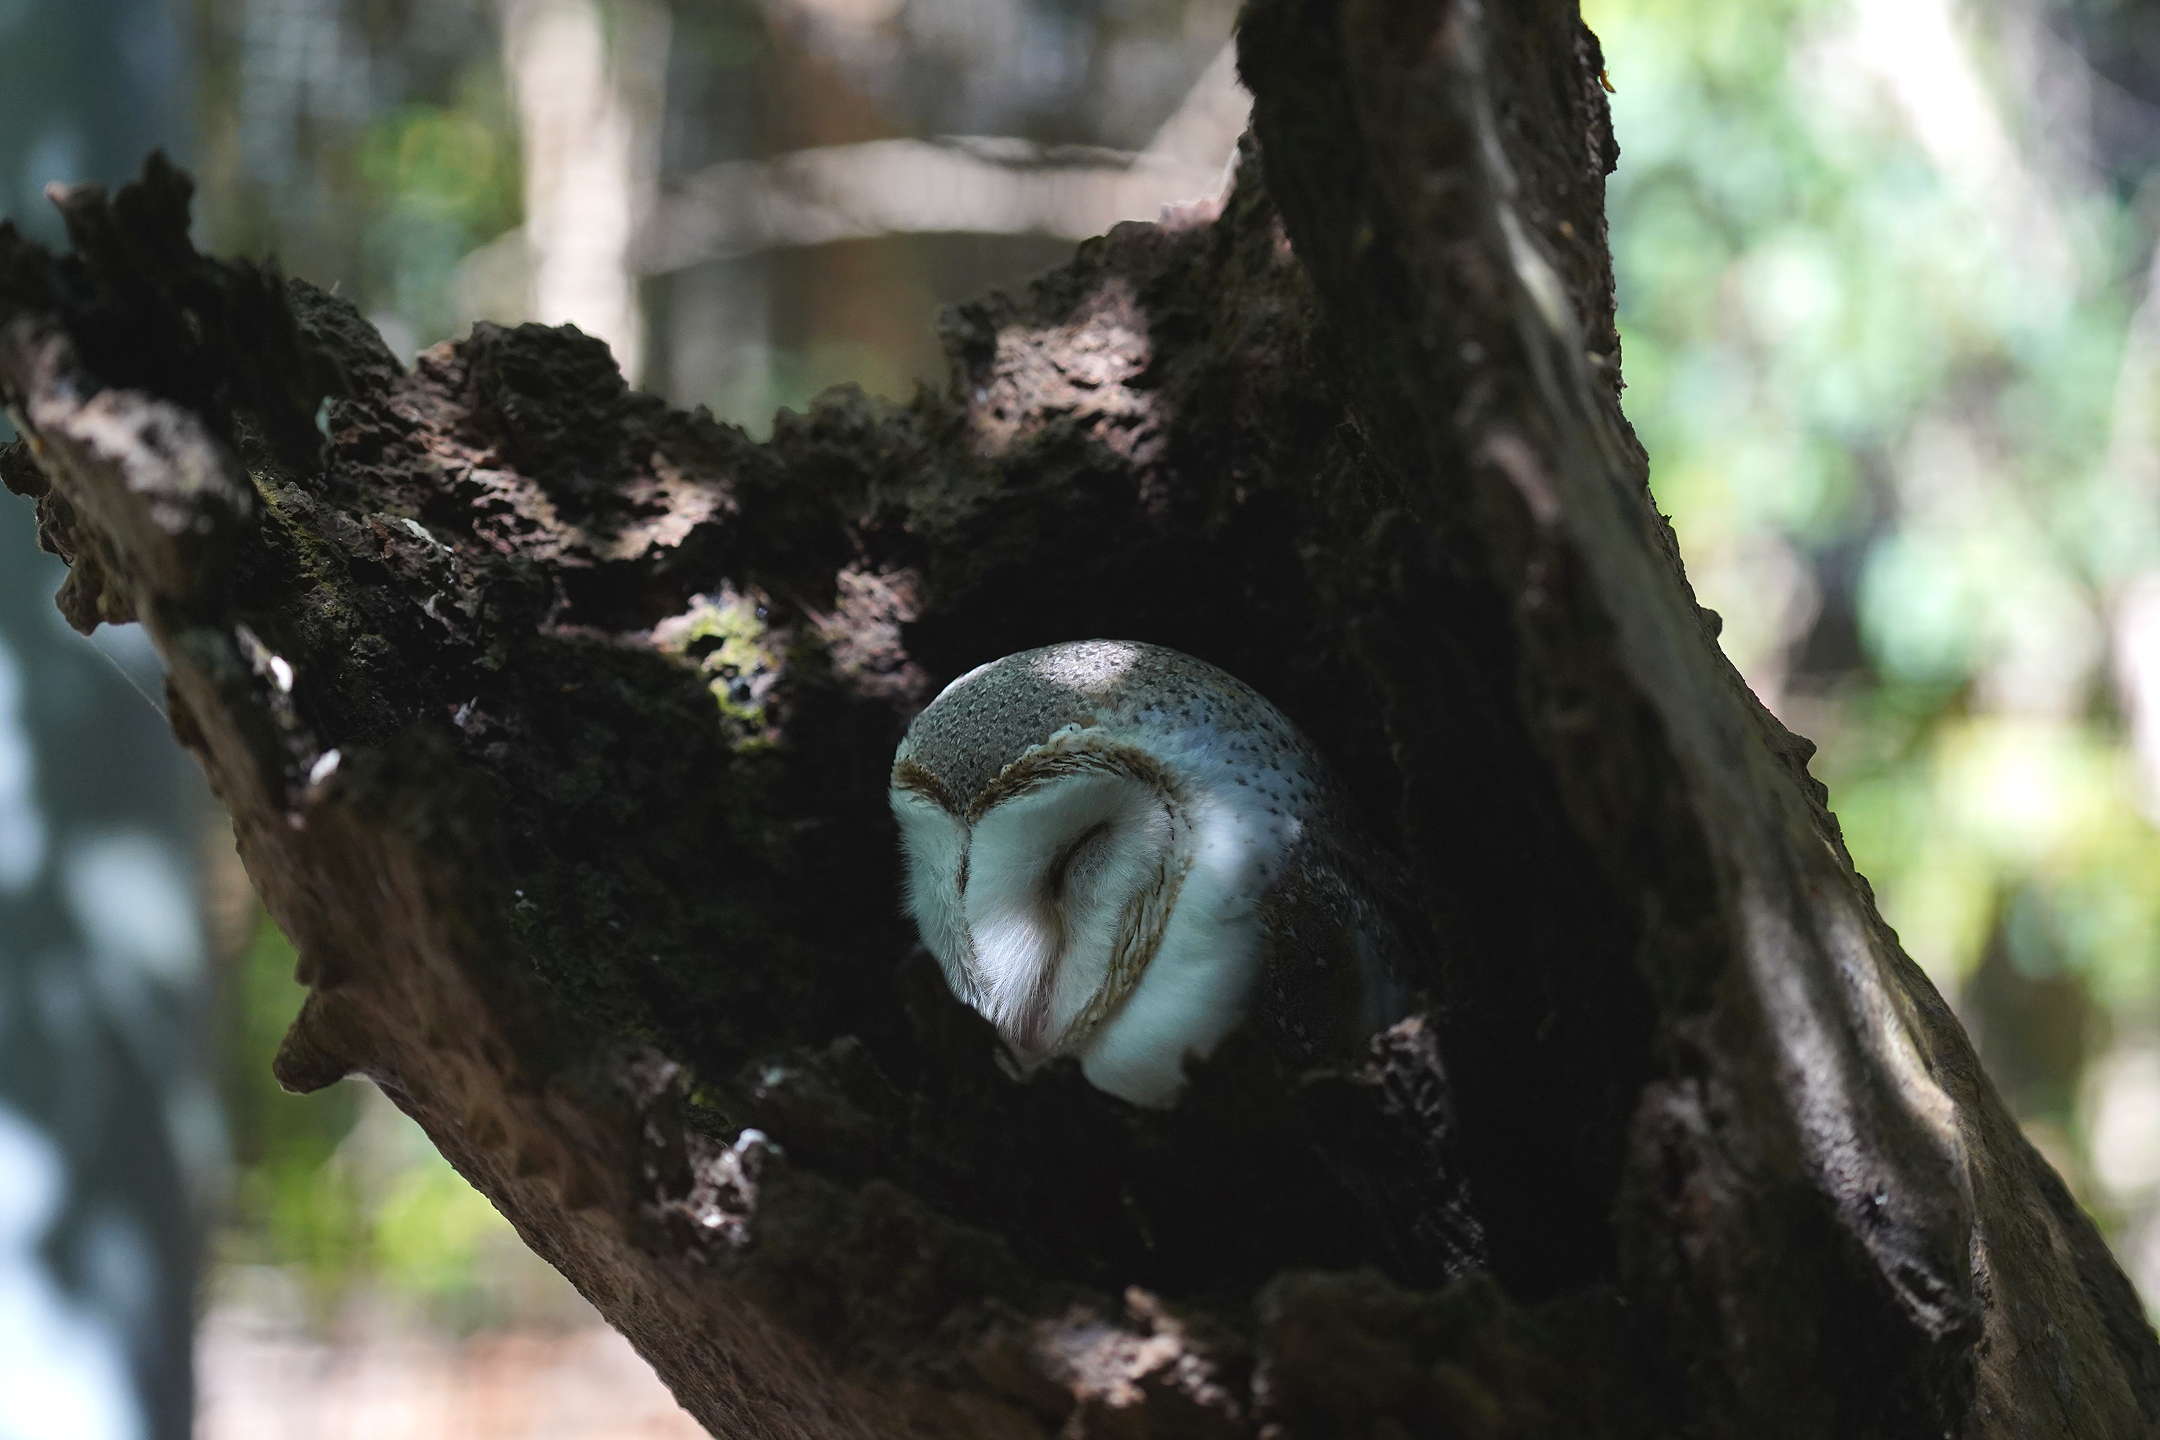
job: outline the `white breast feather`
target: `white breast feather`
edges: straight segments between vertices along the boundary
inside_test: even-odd
[[[1100,1088],[1142,1105],[1168,1105],[1182,1084],[1185,1056],[1206,1057],[1244,1016],[1260,963],[1262,932],[1258,903],[1278,872],[1301,824],[1281,803],[1269,814],[1269,800],[1258,787],[1236,783],[1243,766],[1225,752],[1214,732],[1190,729],[1150,735],[1150,748],[1183,780],[1193,825],[1191,866],[1157,953],[1132,993],[1080,1054],[1084,1074]]]

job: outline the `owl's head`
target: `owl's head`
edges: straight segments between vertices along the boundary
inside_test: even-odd
[[[1057,645],[1004,657],[960,677],[914,720],[895,757],[889,794],[906,852],[906,905],[956,995],[988,1017],[1024,1064],[1070,1053],[1097,1086],[1146,1105],[1174,1098],[1187,1054],[1206,1055],[1243,1014],[1260,962],[1266,904],[1323,800],[1316,759],[1287,719],[1248,686],[1191,656],[1145,643],[1098,640]]]

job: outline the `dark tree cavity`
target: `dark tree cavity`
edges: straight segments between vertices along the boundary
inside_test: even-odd
[[[402,369],[349,306],[304,283],[190,248],[187,180],[161,162],[120,192],[63,196],[75,254],[55,259],[0,228],[0,386],[26,437],[0,471],[73,567],[59,604],[77,627],[137,619],[166,656],[173,723],[229,805],[248,870],[301,953],[306,998],[276,1063],[292,1089],[371,1078],[634,1343],[713,1434],[732,1437],[2139,1437],[2160,1428],[2160,1350],[2128,1283],[2060,1182],[2017,1131],[1949,1012],[1874,910],[1806,758],[1722,659],[1646,486],[1646,461],[1622,415],[1602,181],[1615,160],[1594,39],[1563,0],[1253,0],[1241,36],[1256,125],[1227,200],[1117,229],[1028,290],[948,315],[949,382],[902,405],[836,390],[765,442],[626,390],[603,346],[569,329],[484,327]],[[1320,743],[1412,879],[1436,955],[1420,1010],[1344,1072],[1299,1074],[1235,1039],[1169,1114],[1135,1113],[1061,1069],[1019,1084],[998,1065],[990,1029],[949,997],[900,916],[885,771],[905,719],[955,673],[1013,649],[1091,635],[1153,639],[1217,662],[1277,701]]]

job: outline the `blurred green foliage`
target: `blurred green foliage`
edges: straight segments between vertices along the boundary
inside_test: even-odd
[[[359,133],[355,165],[367,214],[359,235],[360,276],[373,303],[406,320],[428,343],[439,337],[428,331],[459,310],[452,293],[458,266],[481,244],[517,224],[520,202],[516,140],[499,76],[493,66],[479,66],[467,75],[462,95],[447,105],[408,103],[371,120]]]
[[[1815,762],[1858,862],[1907,947],[1967,1015],[1993,1071],[2044,1147],[2091,1196],[2079,1076],[2092,1047],[2160,1022],[2160,836],[2145,815],[2108,656],[2121,588],[2160,566],[2160,507],[2121,449],[2157,401],[2125,367],[2152,239],[2142,177],[2109,174],[2077,131],[2074,95],[2103,83],[2034,7],[1798,0],[1718,7],[1689,0],[1589,0],[1585,16],[1606,47],[1621,160],[1609,190],[1629,407],[1702,600],[1727,616],[1726,649],[1776,710],[1824,747]],[[2081,1013],[2075,1044],[2031,1065],[2056,1000]]]
[[[491,1207],[373,1087],[349,1079],[301,1103],[278,1090],[264,1071],[296,1004],[293,948],[274,924],[263,918],[230,978],[238,992],[224,1008],[233,1019],[225,1086],[238,1169],[231,1203],[234,1219],[220,1235],[219,1258],[225,1264],[277,1266],[297,1282],[303,1315],[325,1329],[361,1291],[384,1292],[437,1327],[463,1331],[502,1322],[511,1306],[498,1274],[507,1261],[520,1270],[539,1263],[516,1260],[521,1249]]]
[[[340,1141],[351,1131],[357,1112],[357,1091],[336,1086],[311,1105],[297,1106],[265,1073],[295,1007],[294,950],[276,926],[263,919],[256,924],[252,940],[228,974],[229,997],[221,1008],[230,1024],[224,1089],[237,1172],[233,1208],[253,1223],[227,1235],[228,1247],[240,1255],[289,1265],[319,1284],[334,1286],[353,1263],[356,1201],[342,1188],[322,1177]]]
[[[210,249],[274,252],[287,271],[341,290],[389,332],[394,345],[425,346],[463,329],[457,279],[465,259],[521,219],[520,142],[491,9],[468,0],[443,0],[419,10],[401,0],[371,0],[291,6],[196,0],[196,40],[201,59],[199,176],[211,200],[199,207]]]

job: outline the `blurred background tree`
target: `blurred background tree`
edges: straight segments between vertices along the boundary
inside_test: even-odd
[[[65,567],[36,548],[34,515],[11,499],[0,510],[0,936],[0,1439],[150,1440],[188,1435],[193,1403],[188,1351],[203,1218],[225,1154],[208,1055],[210,980],[196,891],[209,810],[203,787],[157,710],[158,662],[141,633],[106,630],[88,644],[70,631],[52,603]],[[63,9],[0,4],[0,45],[35,62],[10,65],[0,92],[0,210],[50,244],[62,230],[40,193],[45,179],[129,170],[147,147],[167,140],[184,152],[188,73],[173,14],[158,0],[89,0]]]
[[[1962,1013],[2030,1132],[2099,1217],[2147,1296],[2160,1296],[2160,308],[2154,220],[2160,205],[2160,15],[2126,0],[1761,0],[1585,0],[1586,18],[1605,43],[1622,158],[1610,195],[1631,411],[1702,600],[1725,616],[1724,644],[1769,706],[1823,747],[1815,765],[1891,923]],[[200,0],[181,20],[199,78],[192,132],[170,138],[196,161],[205,247],[264,254],[355,299],[405,357],[480,320],[572,322],[606,340],[639,384],[762,433],[774,411],[841,381],[896,396],[937,374],[936,307],[1025,280],[1113,222],[1216,190],[1244,111],[1227,59],[1232,0]],[[203,1433],[690,1434],[621,1349],[589,1336],[589,1314],[369,1087],[299,1102],[273,1092],[266,1060],[295,1000],[284,942],[265,926],[234,953],[227,1088],[238,1168],[208,1296]]]

